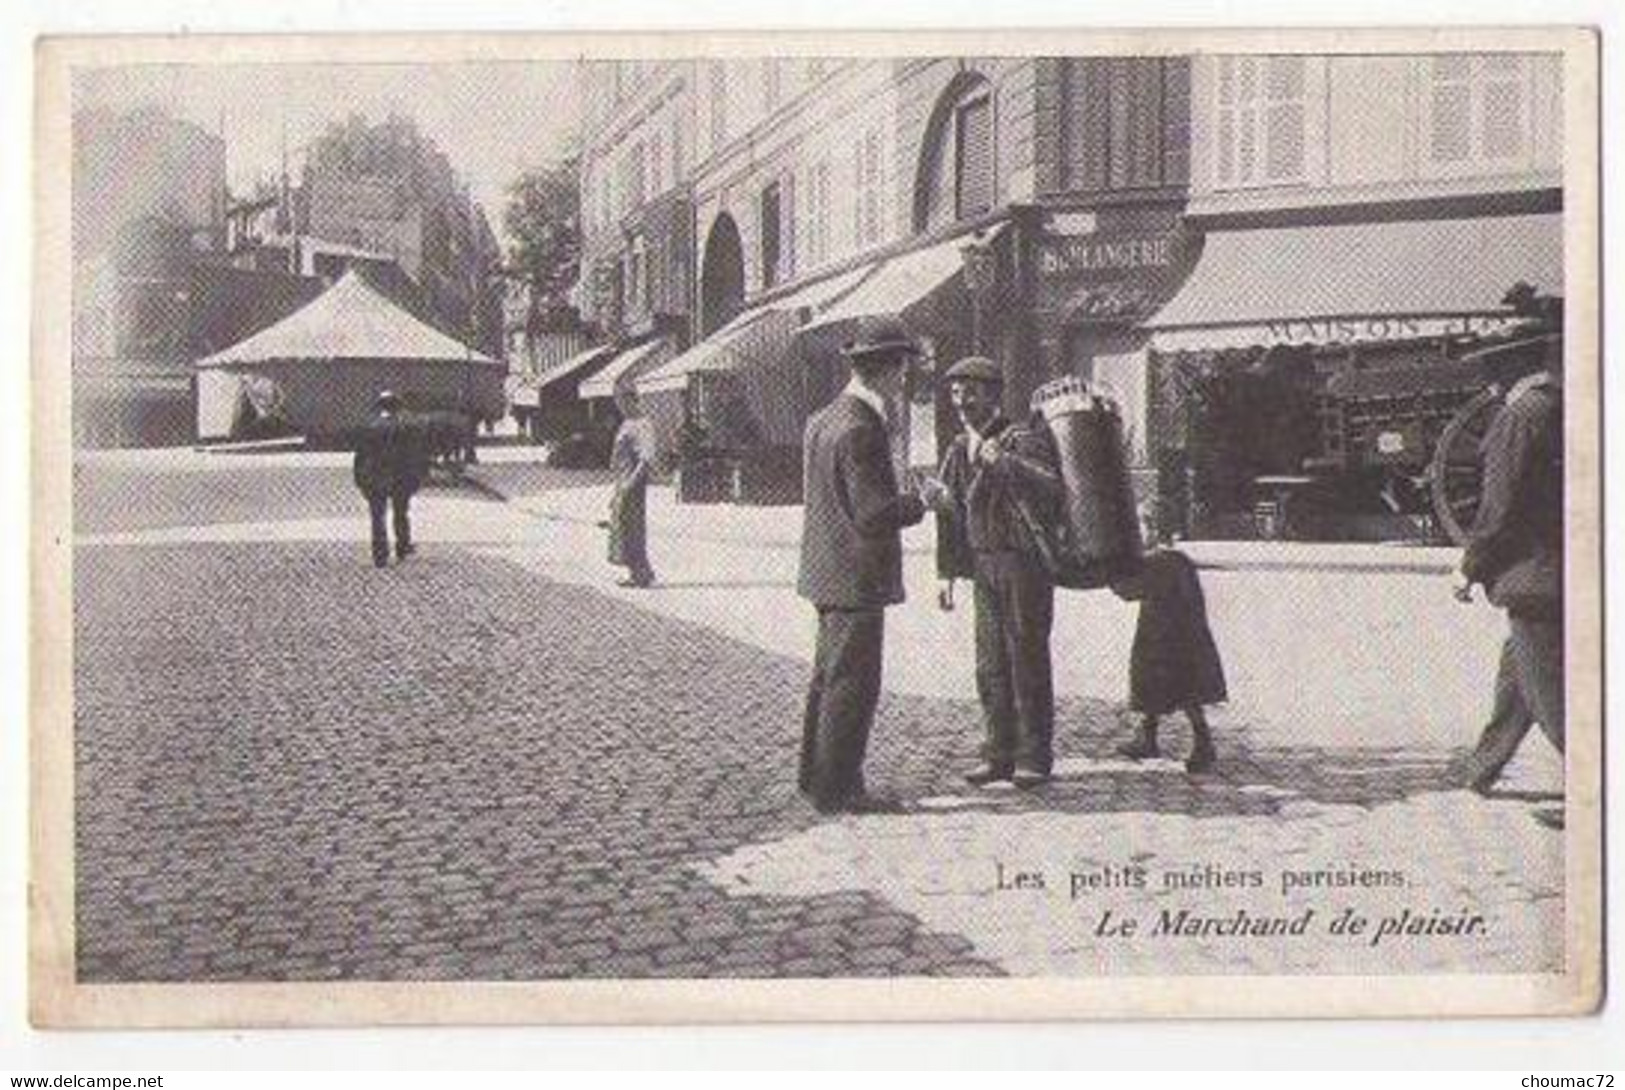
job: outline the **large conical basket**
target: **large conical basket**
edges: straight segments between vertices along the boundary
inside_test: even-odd
[[[1068,376],[1045,384],[1032,394],[1032,408],[1043,418],[1055,440],[1065,491],[1063,519],[1057,550],[1061,555],[1057,583],[1084,589],[1105,586],[1138,570],[1144,550],[1127,463],[1120,407],[1107,390]]]

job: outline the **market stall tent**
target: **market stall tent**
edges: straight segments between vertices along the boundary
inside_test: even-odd
[[[197,362],[199,439],[232,438],[246,418],[273,417],[306,436],[337,436],[366,420],[379,389],[395,390],[410,410],[459,410],[486,421],[500,418],[504,411],[505,366],[405,311],[353,269],[305,306],[274,325]]]

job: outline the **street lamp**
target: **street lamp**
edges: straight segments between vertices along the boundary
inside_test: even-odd
[[[996,255],[990,243],[979,232],[960,247],[964,283],[972,298],[972,348],[975,353],[982,352],[982,312],[985,299],[995,284],[997,273]]]

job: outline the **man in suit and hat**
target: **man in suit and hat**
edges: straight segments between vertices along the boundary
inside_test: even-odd
[[[1055,584],[1033,535],[1038,527],[1057,518],[1064,491],[1055,447],[1046,426],[1013,424],[1002,415],[1003,377],[997,362],[973,355],[956,363],[946,373],[950,398],[964,430],[950,444],[939,473],[950,499],[938,509],[937,559],[940,607],[952,609],[955,579],[971,578],[974,590],[976,681],[986,729],[982,763],[965,776],[976,787],[1006,780],[1023,789],[1042,785],[1051,774],[1054,701],[1050,650]]]
[[[1484,585],[1490,601],[1507,612],[1509,632],[1501,654],[1490,721],[1458,773],[1465,786],[1487,795],[1535,722],[1560,752],[1565,744],[1563,569],[1564,557],[1561,347],[1551,347],[1545,368],[1514,383],[1483,442],[1483,494],[1458,572],[1458,598],[1470,602],[1472,584]]]
[[[427,445],[417,430],[401,418],[399,397],[392,390],[383,390],[377,395],[375,413],[359,433],[353,464],[354,481],[366,498],[370,511],[372,556],[375,567],[387,566],[390,552],[389,532],[386,526],[386,508],[392,514],[396,557],[402,561],[416,550],[412,542],[409,510],[411,498],[420,486],[427,469]]]
[[[903,602],[901,528],[918,523],[941,490],[933,485],[922,495],[901,491],[893,464],[889,435],[894,407],[900,403],[909,363],[919,355],[918,344],[898,319],[872,318],[861,322],[857,337],[843,349],[852,377],[840,395],[810,418],[804,435],[804,520],[797,591],[817,609],[818,624],[814,669],[806,703],[798,786],[820,812],[896,812],[899,804],[868,794],[861,769],[881,686],[885,607]]]

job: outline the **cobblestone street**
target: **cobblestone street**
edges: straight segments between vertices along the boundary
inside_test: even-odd
[[[1551,966],[1561,947],[1562,837],[1531,818],[1556,804],[1553,757],[1520,758],[1509,794],[1488,800],[1440,789],[1453,744],[1386,720],[1354,739],[1311,719],[1284,724],[1245,692],[1259,652],[1229,646],[1243,690],[1222,727],[1222,772],[1192,781],[1172,760],[1134,766],[1108,757],[1123,728],[1115,703],[1061,677],[1060,778],[1041,793],[973,792],[957,781],[979,737],[977,708],[962,689],[970,664],[934,693],[929,672],[901,670],[881,706],[869,764],[871,782],[909,797],[914,811],[902,817],[822,818],[800,803],[793,788],[809,625],[783,571],[790,554],[744,556],[740,544],[656,542],[670,587],[642,597],[606,589],[597,531],[492,498],[491,487],[431,490],[417,508],[422,554],[384,572],[366,566],[362,518],[325,469],[302,519],[296,477],[279,528],[254,523],[248,501],[211,517],[205,484],[166,483],[169,518],[120,514],[111,487],[80,493],[81,545],[75,550],[78,968],[84,981],[1029,974],[1286,971],[1533,970]],[[1369,914],[1480,912],[1490,921],[1483,942],[1436,935],[1371,950],[1355,943],[1097,942],[1090,933],[1100,911],[1332,914],[1350,902]],[[1071,876],[1127,869],[1261,873],[1263,888],[1077,892]],[[1399,881],[1357,897],[1317,886],[1283,889],[1284,871],[1397,873]],[[1044,894],[1000,890],[1000,869],[1047,873]],[[1245,639],[1221,582],[1216,623],[1232,645]],[[1447,678],[1440,691],[1486,692],[1488,678]],[[1348,649],[1348,661],[1404,651],[1380,645]],[[1278,602],[1267,623],[1291,629]]]

